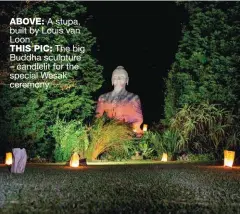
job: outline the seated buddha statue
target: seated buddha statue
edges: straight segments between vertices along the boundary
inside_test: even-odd
[[[129,81],[128,73],[123,66],[119,66],[112,72],[112,85],[115,87],[112,91],[101,95],[98,99],[97,107],[96,112],[96,116],[98,117],[102,116],[104,112],[106,113],[109,118],[114,118],[132,124],[134,132],[141,135],[142,131],[140,127],[143,121],[143,117],[142,113],[141,104],[139,96],[126,90],[126,85],[128,85]]]

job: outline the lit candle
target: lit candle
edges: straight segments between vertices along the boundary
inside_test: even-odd
[[[143,130],[144,132],[148,130],[147,129],[148,125],[146,124],[143,125]]]
[[[167,153],[163,153],[163,155],[161,161],[166,162],[167,162]]]
[[[234,161],[235,155],[235,151],[232,151],[224,150],[224,166],[232,167]]]
[[[75,152],[72,156],[70,162],[70,166],[73,167],[78,167],[79,165],[79,155]]]
[[[11,165],[13,161],[12,154],[13,153],[9,152],[7,154],[6,152],[6,157],[5,164],[7,165]]]

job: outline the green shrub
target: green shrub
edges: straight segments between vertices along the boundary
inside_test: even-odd
[[[152,157],[153,155],[153,151],[155,151],[151,148],[150,144],[149,144],[146,142],[140,142],[139,145],[139,150],[144,159],[148,159]]]
[[[161,133],[157,131],[150,131],[146,132],[142,138],[141,138],[138,146],[138,150],[147,158],[158,157],[162,155],[162,153],[168,153],[168,155],[170,155],[178,151],[180,136],[178,132],[176,131],[171,130],[167,130],[162,133]]]
[[[165,152],[169,154],[169,155],[179,151],[180,148],[181,136],[180,136],[178,131],[177,130],[173,130],[167,129],[169,130],[165,130],[162,136],[162,142],[163,152]]]
[[[139,150],[138,149],[134,140],[127,140],[123,142],[122,146],[118,147],[116,147],[110,148],[110,149],[99,156],[99,159],[103,160],[114,161],[120,161],[132,159],[130,158],[136,153],[134,152]]]
[[[175,117],[171,119],[170,130],[174,130],[178,132],[180,137],[179,145],[179,149],[188,150],[188,149],[197,153],[214,153],[216,158],[220,158],[224,149],[233,148],[231,147],[237,148],[239,145],[240,134],[238,123],[236,118],[231,112],[221,108],[217,105],[207,103],[203,103],[198,105],[186,105],[178,111]]]
[[[123,151],[128,144],[128,143],[132,138],[133,133],[132,130],[131,126],[123,122],[112,119],[110,119],[105,116],[102,117],[98,118],[97,118],[89,128],[89,137],[90,143],[87,151],[87,155],[88,159],[95,160],[99,157],[99,155],[103,154],[107,152],[119,151]]]
[[[53,137],[54,137],[56,141],[56,145],[54,153],[55,160],[58,161],[68,161],[70,158],[73,152],[75,152],[79,153],[79,155],[83,157],[88,146],[89,142],[88,143],[88,138],[86,128],[87,127],[83,126],[82,122],[73,120],[69,122],[64,121],[66,120],[60,120],[58,117],[55,124],[52,128]]]

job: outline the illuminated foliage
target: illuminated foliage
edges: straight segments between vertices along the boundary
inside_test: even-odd
[[[82,61],[72,63],[80,66],[76,71],[72,70],[68,71],[64,70],[68,73],[69,78],[54,81],[54,86],[46,90],[42,88],[38,89],[9,89],[6,84],[2,89],[0,96],[2,101],[0,110],[2,110],[1,125],[5,130],[0,133],[8,144],[12,143],[12,146],[16,146],[16,142],[21,146],[28,146],[29,150],[34,151],[33,155],[39,154],[42,156],[50,155],[55,146],[55,141],[51,132],[51,126],[55,124],[57,116],[61,119],[65,118],[66,121],[77,120],[85,120],[90,117],[95,108],[95,103],[93,99],[93,93],[101,87],[103,81],[102,74],[102,66],[98,65],[96,60],[92,56],[92,48],[96,41],[86,27],[86,8],[82,6],[79,2],[57,2],[30,2],[20,11],[15,11],[16,16],[29,17],[40,17],[46,20],[51,17],[54,20],[59,18],[68,19],[78,19],[80,22],[81,34],[53,34],[45,36],[41,35],[32,37],[31,40],[32,44],[40,44],[71,46],[77,44],[86,47],[86,53],[82,55]],[[48,54],[54,56],[60,53],[54,52]],[[51,73],[60,73],[50,68]],[[57,26],[65,29],[69,26]],[[41,55],[46,55],[46,53],[38,53]],[[73,53],[69,53],[71,56]],[[60,63],[58,60],[56,63]]]
[[[66,161],[70,160],[71,155],[75,152],[80,155],[80,158],[83,158],[85,154],[86,149],[87,149],[89,144],[86,127],[79,121],[72,120],[68,122],[64,120],[59,120],[61,119],[57,118],[56,123],[52,126],[52,130],[53,136],[56,142],[56,146],[54,152],[54,157],[55,161]]]
[[[94,122],[89,131],[89,139],[90,143],[88,148],[87,151],[87,155],[90,160],[96,160],[99,156],[100,155],[111,150],[123,150],[126,145],[132,138],[133,133],[130,125],[114,119],[110,119],[104,115],[104,116],[97,118]]]

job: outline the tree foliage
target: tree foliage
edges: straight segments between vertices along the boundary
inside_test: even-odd
[[[197,104],[207,101],[211,103],[219,104],[223,107],[234,110],[235,112],[239,111],[240,81],[239,69],[240,67],[240,39],[239,35],[240,25],[240,6],[239,2],[190,2],[184,3],[189,15],[189,21],[183,29],[183,36],[179,44],[178,51],[175,57],[175,61],[172,66],[166,81],[165,112],[166,123],[176,114],[178,108],[182,107],[186,104]]]
[[[1,126],[6,128],[5,132],[1,134],[9,144],[11,138],[14,144],[18,141],[25,146],[31,147],[35,152],[39,152],[43,155],[47,155],[54,149],[54,145],[50,127],[55,124],[56,119],[58,114],[60,119],[65,118],[66,121],[75,120],[83,121],[90,117],[95,107],[95,103],[92,96],[101,86],[103,81],[102,74],[102,66],[98,65],[96,60],[92,56],[92,48],[96,40],[88,30],[86,26],[86,8],[82,6],[79,2],[53,2],[45,2],[30,3],[18,13],[18,17],[40,17],[47,21],[49,17],[54,20],[59,19],[76,19],[80,21],[80,26],[74,27],[81,29],[81,34],[58,34],[40,35],[31,37],[32,44],[43,44],[68,46],[77,45],[85,47],[85,53],[81,55],[82,59],[80,62],[72,62],[72,64],[80,66],[78,70],[66,70],[58,71],[51,69],[48,71],[52,73],[67,72],[69,78],[65,79],[55,80],[53,86],[49,89],[45,89],[41,88],[37,89],[11,89],[5,85],[1,91],[1,109],[4,116],[1,120]],[[72,28],[74,26],[58,25],[53,24],[53,26],[46,26],[53,28]],[[56,55],[60,53],[55,50],[50,55]],[[68,55],[76,54],[80,56],[80,53],[74,53],[70,52]],[[39,55],[47,54],[39,51]],[[55,63],[63,63],[56,60]]]

